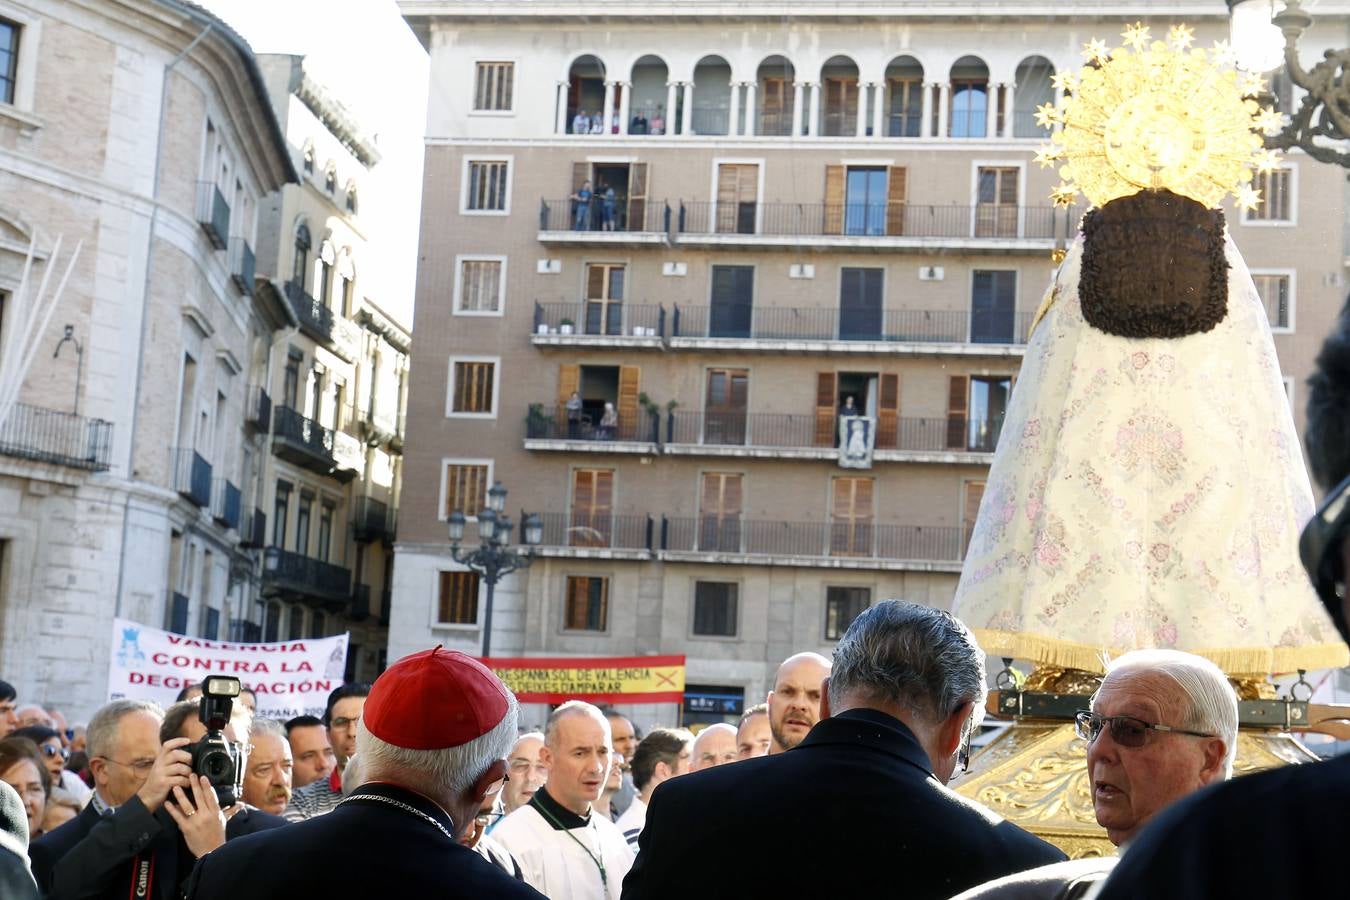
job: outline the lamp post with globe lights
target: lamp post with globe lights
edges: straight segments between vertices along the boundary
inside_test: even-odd
[[[504,575],[529,566],[532,560],[528,549],[523,553],[509,547],[514,523],[504,515],[507,490],[498,480],[487,493],[486,505],[476,515],[480,543],[478,547],[465,550],[461,546],[467,519],[462,510],[456,508],[449,516],[447,525],[453,560],[479,574],[487,585],[483,626],[482,657],[489,658],[491,649],[491,634],[495,586]],[[537,513],[523,516],[522,537],[526,548],[537,546],[543,539],[543,524]]]

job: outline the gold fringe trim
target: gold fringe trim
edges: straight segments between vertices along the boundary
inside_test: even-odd
[[[1296,647],[1206,648],[1186,651],[1211,660],[1229,676],[1261,676],[1294,672],[1299,669],[1312,670],[1345,667],[1350,661],[1350,649],[1343,642]],[[982,649],[991,655],[1029,660],[1040,664],[1104,674],[1107,661],[1129,651],[1125,648],[1091,645],[1026,633],[972,629]]]

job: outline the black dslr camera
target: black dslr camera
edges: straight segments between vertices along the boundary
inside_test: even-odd
[[[208,778],[215,791],[220,807],[226,808],[237,804],[241,799],[244,768],[242,746],[226,739],[223,730],[231,717],[234,699],[240,694],[240,680],[231,676],[209,676],[203,682],[203,692],[200,702],[199,719],[207,728],[206,734],[196,742],[183,748],[192,755],[192,773]]]

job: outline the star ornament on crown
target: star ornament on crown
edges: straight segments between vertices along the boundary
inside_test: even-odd
[[[1150,39],[1150,27],[1138,22],[1123,31],[1124,45],[1112,50],[1103,41],[1094,39],[1082,48],[1088,63],[1077,75],[1056,75],[1056,85],[1066,92],[1060,104],[1045,103],[1035,111],[1038,124],[1053,131],[1052,141],[1038,151],[1035,161],[1045,169],[1059,164],[1060,183],[1051,190],[1055,205],[1069,206],[1081,192],[1096,207],[1145,189],[1166,189],[1215,208],[1231,193],[1238,207],[1253,211],[1261,201],[1260,192],[1252,187],[1253,171],[1268,172],[1280,162],[1276,153],[1264,149],[1261,135],[1281,126],[1281,115],[1255,102],[1265,85],[1259,77],[1240,76],[1232,66],[1232,52],[1225,41],[1218,41],[1208,50],[1193,46],[1193,30],[1184,24],[1171,27],[1166,41]]]

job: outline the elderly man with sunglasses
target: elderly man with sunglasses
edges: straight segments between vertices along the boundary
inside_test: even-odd
[[[1089,782],[1096,818],[1114,844],[1123,849],[1161,809],[1209,784],[1231,777],[1238,726],[1237,698],[1225,674],[1208,659],[1179,651],[1155,649],[1130,652],[1111,662],[1089,709],[1078,712],[1075,723],[1078,734],[1086,744]],[[1110,873],[1117,858],[1089,858],[1054,864],[994,881],[961,895],[957,900],[1079,900]]]

